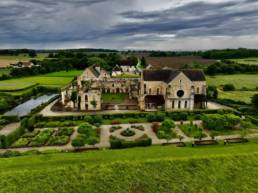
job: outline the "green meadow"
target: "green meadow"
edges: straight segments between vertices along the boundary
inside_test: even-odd
[[[244,87],[248,88],[249,89],[256,89],[254,88],[258,87],[258,74],[235,74],[233,75],[226,75],[208,76],[207,77],[206,76],[208,85],[220,86],[226,84],[232,84],[237,88],[235,89],[240,89]]]
[[[219,91],[219,98],[224,99],[230,99],[236,101],[240,101],[244,102],[248,104],[252,103],[251,102],[252,97],[256,94],[258,94],[258,91],[229,91],[225,92],[223,91]]]
[[[5,90],[16,90],[25,89],[32,86],[37,84],[38,85],[50,87],[56,87],[60,88],[68,84],[72,81],[75,76],[80,75],[82,71],[74,70],[66,72],[66,71],[51,73],[48,74],[35,76],[18,78],[7,80],[0,81],[0,90],[4,91]]]
[[[230,60],[240,64],[256,65],[258,65],[258,58],[250,57],[251,58],[237,59],[230,59]]]
[[[169,193],[173,192],[182,193],[188,192],[199,193],[214,193],[257,192],[258,180],[258,146],[257,142],[251,142],[246,144],[225,146],[221,145],[206,147],[184,147],[182,148],[170,146],[154,146],[146,148],[136,148],[120,150],[107,150],[79,153],[63,153],[36,155],[30,155],[18,157],[0,159],[0,192],[39,193],[69,193],[73,192],[80,193],[108,193],[112,192],[125,193]]]

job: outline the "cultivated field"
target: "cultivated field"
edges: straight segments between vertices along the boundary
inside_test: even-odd
[[[52,192],[59,193],[74,192],[95,193],[100,192],[104,193],[113,192],[129,193],[138,192],[158,193],[183,192],[201,193],[224,192],[230,193],[241,192],[256,192],[258,173],[258,169],[257,165],[258,159],[258,144],[255,142],[242,145],[235,145],[208,147],[200,147],[192,148],[190,147],[178,148],[170,146],[156,146],[145,148],[137,148],[122,150],[111,150],[81,153],[66,153],[39,155],[28,155],[28,156],[0,159],[0,182],[1,192],[16,192],[12,190],[19,190],[20,193],[30,193],[34,192],[43,193]]]
[[[207,78],[208,85],[220,86],[223,85],[228,84],[232,84],[237,88],[235,89],[240,89],[244,87],[248,88],[249,89],[256,89],[254,88],[258,87],[258,74],[237,74],[233,75],[225,75],[209,76],[205,77]]]
[[[46,53],[41,53],[36,55],[38,56],[33,58],[32,58],[27,55],[29,54],[22,54],[15,56],[4,55],[0,55],[0,68],[4,67],[8,67],[11,63],[16,63],[20,61],[23,62],[29,61],[33,59],[40,60],[42,60],[48,56],[48,54]]]
[[[157,69],[165,67],[174,68],[176,69],[181,68],[186,64],[190,64],[195,63],[208,65],[212,64],[216,62],[216,60],[206,59],[204,59],[198,56],[191,56],[173,57],[151,57],[147,56],[146,59],[147,63],[152,65],[153,67]]]

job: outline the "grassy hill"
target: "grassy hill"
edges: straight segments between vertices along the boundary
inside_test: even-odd
[[[0,159],[0,192],[8,192],[31,193],[29,192],[45,193],[74,192],[93,193],[97,192],[104,193],[116,192],[121,193],[143,193],[174,192],[179,193],[183,192],[204,193],[227,192],[257,192],[258,180],[258,144],[255,142],[250,144],[192,148],[191,147],[179,148],[168,146],[156,146],[145,148],[136,148],[124,150],[111,150],[80,153],[67,153],[36,155]]]

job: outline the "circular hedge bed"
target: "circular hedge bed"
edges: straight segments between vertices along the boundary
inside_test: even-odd
[[[128,128],[127,129],[121,132],[120,134],[125,137],[130,137],[135,135],[135,132],[132,130]]]

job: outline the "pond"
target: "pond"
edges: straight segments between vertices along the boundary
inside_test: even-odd
[[[33,99],[31,99],[17,106],[11,110],[5,113],[5,115],[11,115],[24,116],[28,115],[31,111],[33,109],[44,103],[48,102],[51,99],[57,95],[55,94],[51,94],[53,95],[43,95],[37,98]]]

